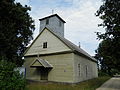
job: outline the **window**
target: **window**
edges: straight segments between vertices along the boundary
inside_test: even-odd
[[[50,24],[49,23],[49,19],[46,19],[46,25]]]
[[[88,75],[88,66],[87,65],[85,66],[86,72],[86,78]]]
[[[81,76],[81,66],[82,65],[78,64],[78,75]]]
[[[62,24],[60,20],[59,21],[59,26],[63,25]]]
[[[43,48],[47,48],[47,42],[44,42],[43,44]]]

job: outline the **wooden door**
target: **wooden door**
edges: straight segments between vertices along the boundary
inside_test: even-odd
[[[41,80],[48,80],[48,70],[46,69],[41,69]]]

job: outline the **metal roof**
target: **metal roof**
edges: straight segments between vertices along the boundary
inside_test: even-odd
[[[46,28],[48,30],[60,40],[72,50],[73,52],[88,58],[92,60],[93,61],[97,62],[98,61],[94,58],[81,48],[80,48],[65,38],[58,35],[56,34],[58,33],[53,32],[51,28],[50,30],[50,27],[46,26],[42,31],[36,38],[32,43],[28,49],[26,50],[24,54],[27,52],[32,45],[37,39]]]
[[[65,23],[66,23],[59,15],[55,14],[52,15],[39,19],[40,21],[51,17],[55,16],[59,18],[59,19]]]
[[[58,35],[51,30],[50,31],[47,27],[47,29],[52,33],[58,38],[65,44],[75,52],[76,52],[83,55],[84,56],[89,57],[87,58],[94,60],[92,61],[96,61],[96,59],[94,58],[81,48],[77,46],[65,38]]]

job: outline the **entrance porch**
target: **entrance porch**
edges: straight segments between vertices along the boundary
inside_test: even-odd
[[[39,75],[39,80],[37,81],[41,80],[39,81],[47,81],[48,79],[48,74],[53,67],[48,61],[41,59],[37,59],[33,61],[30,67],[33,68],[37,69],[36,70],[36,73],[38,77]]]

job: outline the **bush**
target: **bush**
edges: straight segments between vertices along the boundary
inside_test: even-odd
[[[6,60],[1,60],[0,63],[0,89],[3,90],[23,90],[25,87],[25,79],[20,75],[19,71],[14,71],[15,66],[16,68],[15,64],[14,64],[10,62],[4,61]]]
[[[105,72],[104,72],[100,70],[98,73],[98,76],[111,76]]]

